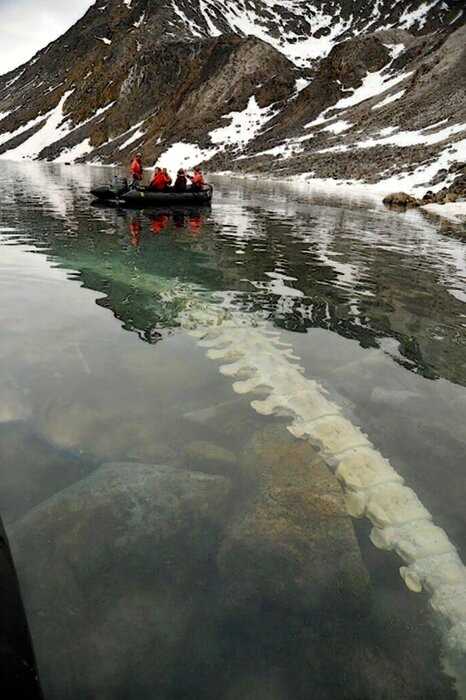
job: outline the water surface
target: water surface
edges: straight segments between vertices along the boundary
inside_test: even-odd
[[[297,193],[282,185],[217,179],[212,210],[128,211],[90,207],[88,187],[109,178],[108,169],[7,164],[0,189],[0,280],[2,295],[0,334],[0,511],[10,533],[47,698],[206,698],[270,700],[420,698],[458,698],[464,694],[448,672],[439,632],[425,596],[408,593],[398,575],[400,560],[371,546],[367,522],[354,521],[353,546],[366,587],[355,608],[345,597],[304,605],[292,585],[273,594],[265,587],[244,598],[236,594],[249,586],[246,559],[226,572],[221,559],[234,524],[246,515],[242,532],[258,565],[275,581],[277,561],[265,550],[248,514],[271,450],[280,456],[275,472],[292,473],[301,447],[286,432],[286,419],[258,416],[250,406],[252,395],[239,396],[192,336],[180,327],[180,314],[190,300],[266,319],[294,349],[308,377],[318,380],[408,482],[465,559],[466,551],[464,455],[466,414],[466,276],[464,230],[418,212],[394,213],[372,202]],[[137,465],[153,465],[157,483],[153,505],[139,506],[126,522],[127,494],[113,471],[99,472],[102,465],[115,462],[133,465],[134,473],[149,475],[140,488],[148,492],[151,476]],[[316,573],[331,589],[335,572],[316,558]],[[279,515],[282,530],[294,513],[285,511]]]

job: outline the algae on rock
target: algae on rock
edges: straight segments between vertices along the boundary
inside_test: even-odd
[[[243,452],[242,466],[245,480],[251,485],[252,495],[244,510],[240,510],[229,527],[219,553],[219,569],[225,580],[232,605],[239,605],[251,600],[261,604],[264,600],[307,611],[337,606],[352,607],[361,611],[366,607],[370,589],[369,577],[363,563],[351,520],[346,511],[340,485],[318,454],[309,444],[292,438],[281,425],[272,425],[255,435]]]

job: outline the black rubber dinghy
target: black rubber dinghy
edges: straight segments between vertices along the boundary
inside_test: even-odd
[[[205,206],[211,204],[213,193],[213,189],[211,185],[205,185],[203,189],[199,191],[192,191],[188,190],[182,193],[170,191],[166,192],[158,192],[149,190],[146,188],[128,188],[123,182],[91,189],[91,193],[99,203],[105,202],[112,205],[141,208],[147,206],[194,205],[200,205]]]
[[[6,533],[0,518],[0,697],[7,699],[24,698],[28,700],[42,700],[43,697],[38,677],[31,639],[22,600],[18,581]]]

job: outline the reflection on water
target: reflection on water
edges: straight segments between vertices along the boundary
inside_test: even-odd
[[[6,164],[6,177],[0,191],[0,261],[2,297],[0,336],[0,430],[1,510],[11,534],[47,697],[264,699],[457,698],[464,693],[445,672],[446,665],[425,597],[407,593],[398,577],[399,559],[371,547],[366,524],[348,520],[337,482],[312,449],[287,435],[283,421],[254,414],[248,397],[237,395],[178,322],[192,296],[226,309],[255,313],[275,326],[300,357],[306,376],[317,379],[396,467],[466,558],[464,455],[466,407],[465,326],[465,248],[456,226],[446,228],[416,211],[401,216],[366,203],[337,201],[317,195],[306,201],[281,186],[218,181],[212,210],[191,209],[128,211],[91,207],[86,195],[91,183],[108,179],[109,173],[100,169]]]

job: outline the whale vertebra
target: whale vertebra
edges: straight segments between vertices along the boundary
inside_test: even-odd
[[[404,480],[374,446],[363,432],[342,415],[341,408],[327,397],[325,389],[316,382],[305,377],[291,346],[280,341],[280,334],[263,321],[244,313],[232,311],[228,313],[210,304],[199,305],[193,298],[188,309],[182,314],[181,323],[196,337],[211,359],[229,361],[220,367],[221,374],[240,380],[233,383],[233,389],[240,394],[259,391],[267,396],[251,402],[252,407],[260,414],[290,416],[288,430],[296,437],[308,440],[317,447],[344,487],[348,511],[355,517],[367,517],[372,523],[371,541],[377,548],[395,551],[404,562],[399,573],[409,589],[416,592],[427,590],[431,607],[441,622],[447,666],[462,687],[466,682],[466,569],[453,545],[445,532],[433,523],[431,515]]]

